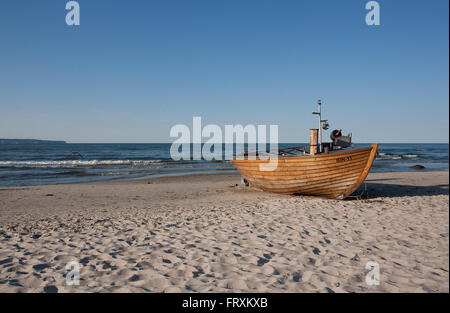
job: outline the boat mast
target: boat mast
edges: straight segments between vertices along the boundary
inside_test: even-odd
[[[319,137],[319,143],[318,150],[319,154],[321,152],[322,144],[322,128],[321,109],[321,101],[319,98],[318,103],[318,112],[312,112],[312,114],[314,114],[318,115],[319,120],[318,118],[319,123],[318,127]]]

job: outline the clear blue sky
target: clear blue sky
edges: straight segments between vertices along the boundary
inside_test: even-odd
[[[448,142],[449,115],[449,0],[417,1],[381,0],[381,26],[365,25],[366,1],[280,0],[160,0],[156,1],[80,0],[81,26],[68,27],[65,22],[65,0],[45,0],[39,1],[1,0],[0,8],[0,138],[28,138],[66,140],[70,142],[170,142],[169,129],[176,123],[191,125],[194,114],[202,116],[204,124],[280,124],[280,142],[306,142],[308,137],[308,129],[316,125],[316,119],[312,114],[318,98],[322,98],[324,111],[333,128],[343,128],[344,132],[352,132],[356,142]]]

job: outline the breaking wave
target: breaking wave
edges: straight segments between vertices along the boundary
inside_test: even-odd
[[[0,167],[6,168],[9,167],[32,168],[73,168],[84,167],[107,166],[118,166],[122,165],[131,166],[149,166],[156,163],[161,163],[165,160],[61,160],[59,161],[0,161]]]
[[[393,160],[410,159],[414,159],[420,157],[416,154],[392,154],[380,152],[376,159],[381,160]]]

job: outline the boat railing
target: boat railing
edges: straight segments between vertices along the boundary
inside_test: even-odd
[[[236,155],[237,156],[250,156],[248,155],[254,156],[265,155],[274,154],[269,152],[268,152],[264,150],[260,150],[255,149],[251,150],[245,150],[242,152]]]
[[[291,147],[278,149],[275,153],[271,151],[253,149],[251,150],[245,150],[241,153],[237,155],[243,156],[247,156],[252,155],[252,156],[267,155],[293,155],[304,154],[308,154],[307,147],[308,149],[309,145],[305,145],[301,146]]]
[[[279,155],[286,155],[286,154],[290,155],[294,155],[299,154],[300,151],[303,155],[304,154],[308,153],[306,149],[307,149],[308,145],[304,145],[302,146],[291,147],[279,149],[278,152]]]

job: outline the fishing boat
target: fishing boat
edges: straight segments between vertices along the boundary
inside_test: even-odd
[[[322,120],[321,101],[318,100],[318,112],[312,112],[318,115],[319,121],[319,129],[310,129],[310,145],[277,149],[275,158],[272,152],[257,152],[253,154],[247,151],[234,157],[232,161],[243,177],[244,182],[251,187],[265,191],[282,194],[292,194],[318,196],[328,198],[344,199],[352,195],[364,181],[370,170],[377,152],[378,144],[373,144],[367,147],[353,148],[351,141],[352,135],[343,136],[340,130],[334,130],[331,135],[332,142],[322,143],[322,129],[327,130],[329,125],[327,120]],[[274,162],[276,166],[264,167]]]

